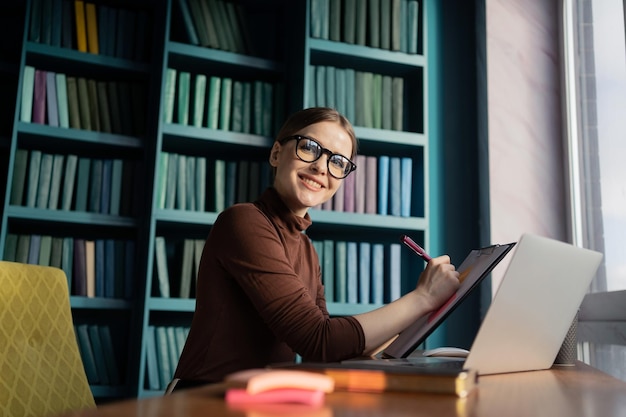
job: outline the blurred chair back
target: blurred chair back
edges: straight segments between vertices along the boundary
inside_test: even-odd
[[[57,268],[0,261],[0,415],[4,417],[45,416],[96,407],[84,370],[73,326],[66,274]]]

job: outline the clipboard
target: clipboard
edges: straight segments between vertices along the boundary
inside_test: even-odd
[[[382,351],[382,358],[405,358],[411,354],[449,315],[481,282],[517,243],[513,243],[493,245],[479,249],[472,250],[458,268],[461,284],[455,294],[437,310],[419,319],[399,334],[393,342]]]

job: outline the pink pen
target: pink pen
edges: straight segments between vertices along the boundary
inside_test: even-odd
[[[419,256],[427,262],[428,262],[433,258],[426,253],[424,249],[420,246],[408,236],[404,234],[401,238],[402,243],[403,243],[411,249]]]

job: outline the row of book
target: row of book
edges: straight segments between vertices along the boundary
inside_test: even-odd
[[[133,175],[134,163],[130,160],[80,157],[76,155],[52,154],[36,150],[16,149],[10,201],[11,205],[23,206],[43,209],[91,212],[119,216],[130,216],[132,212],[133,184]]]
[[[201,257],[205,242],[204,239],[186,239],[174,243],[170,242],[169,249],[164,236],[157,236],[155,239],[155,275],[157,279],[153,281],[153,295],[164,298],[195,298],[195,284]]]
[[[271,170],[269,164],[264,161],[250,160],[228,161],[219,159],[211,160],[202,156],[193,156],[175,153],[161,152],[159,159],[159,169],[157,179],[157,208],[199,211],[207,211],[220,212],[235,203],[253,201],[271,184]]]
[[[419,2],[415,0],[310,0],[311,37],[316,38],[367,46],[413,54],[418,54],[419,10]]]
[[[24,66],[20,116],[20,121],[44,124],[57,127],[80,129],[117,134],[140,136],[144,133],[145,111],[145,101],[144,86],[136,82],[95,80],[90,78],[69,76],[65,74],[37,69],[31,66]]]
[[[228,77],[208,76],[204,74],[190,74],[190,72],[167,68],[164,97],[164,122],[173,123],[268,136],[272,135],[277,123],[282,121],[284,114],[282,84],[258,80],[252,82],[236,80]]]
[[[355,159],[357,169],[346,178],[342,186],[337,191],[333,198],[315,208],[325,210],[409,217],[412,215],[411,210],[412,206],[411,202],[413,174],[413,160],[409,157],[371,156],[357,155]]]
[[[190,44],[244,54],[253,55],[255,50],[249,31],[247,16],[243,6],[239,2],[219,0],[178,0],[178,5],[180,10],[187,39]]]
[[[327,302],[359,304],[380,304],[392,302],[401,296],[401,245],[394,243],[389,244],[364,242],[326,240],[312,240],[319,258],[326,298]]]
[[[152,390],[165,390],[167,386],[172,379],[189,332],[189,328],[182,326],[157,326],[151,325],[147,327],[146,342],[146,388]]]
[[[80,353],[87,378],[90,385],[110,386],[117,386],[121,384],[122,380],[112,339],[110,329],[108,325],[85,324],[79,324],[74,326],[76,336]]]
[[[9,261],[55,267],[63,270],[67,278],[70,295],[107,298],[122,298],[129,299],[132,295],[132,286],[135,278],[134,271],[135,242],[131,240],[111,239],[90,239],[33,234],[34,235],[9,233],[6,238],[4,255],[4,259]]]
[[[67,48],[90,53],[126,59],[143,61],[147,58],[149,27],[149,17],[146,11],[113,7],[108,5],[80,0],[32,0],[28,36],[28,41],[59,47]]]
[[[403,130],[404,104],[404,78],[369,72],[358,71],[348,68],[338,68],[331,66],[310,66],[309,84],[310,88],[309,103],[310,107],[323,106],[335,108],[345,115],[354,125],[373,128],[396,130]]]

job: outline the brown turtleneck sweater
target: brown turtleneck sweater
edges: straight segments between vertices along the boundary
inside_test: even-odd
[[[219,382],[227,374],[244,369],[263,367],[271,363],[294,361],[296,352],[308,361],[337,361],[361,355],[365,345],[363,330],[357,320],[352,317],[329,317],[324,296],[319,260],[311,242],[303,232],[311,223],[309,215],[302,218],[292,214],[282,201],[275,189],[269,187],[256,202],[233,205],[220,214],[213,226],[205,244],[199,269],[196,294],[196,308],[189,334],[174,376],[187,381]]]

